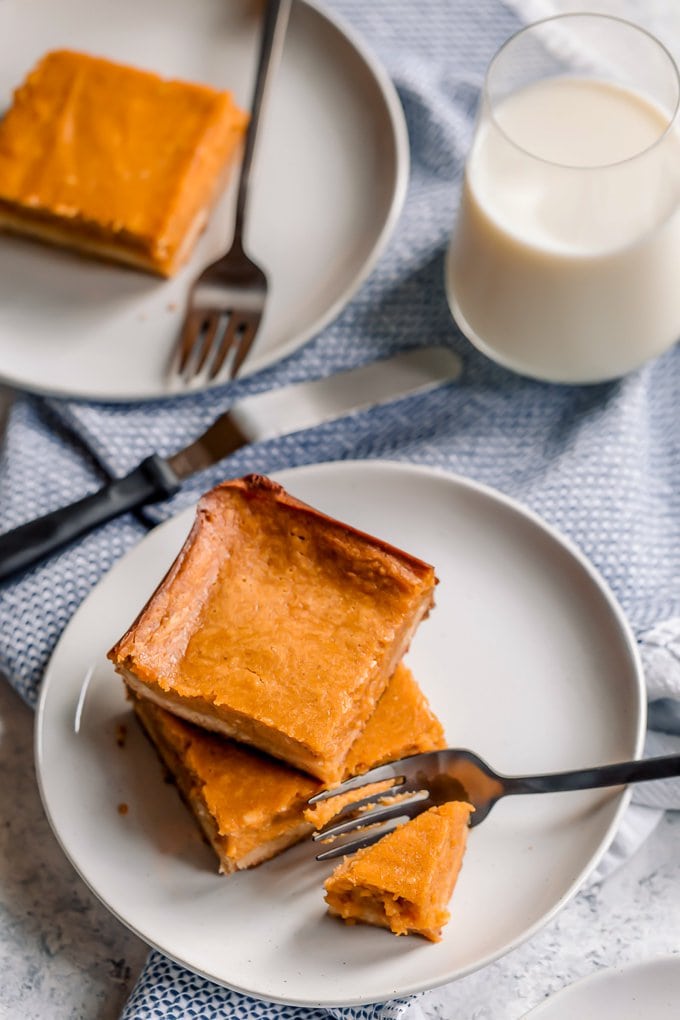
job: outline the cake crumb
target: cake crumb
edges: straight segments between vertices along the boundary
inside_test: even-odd
[[[126,815],[128,812],[128,805],[123,802],[118,804],[117,810],[120,815]]]
[[[124,747],[126,743],[127,735],[127,725],[120,723],[116,727],[116,742],[119,747]]]

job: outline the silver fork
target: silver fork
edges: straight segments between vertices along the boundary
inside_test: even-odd
[[[327,841],[361,830],[358,838],[335,845],[317,856],[317,860],[326,860],[350,853],[377,841],[393,828],[387,823],[414,818],[425,810],[452,800],[465,800],[476,808],[470,819],[471,827],[481,823],[500,799],[508,795],[545,793],[606,787],[680,776],[680,755],[629,761],[584,769],[530,776],[507,776],[496,773],[489,765],[472,752],[462,749],[446,749],[411,756],[373,769],[311,798],[309,803],[314,804],[360,789],[370,784],[392,781],[391,787],[343,806],[333,819],[313,835],[313,839]]]
[[[253,97],[240,174],[236,204],[235,225],[232,246],[226,254],[203,270],[194,282],[189,293],[186,312],[175,357],[177,374],[187,382],[205,370],[208,381],[216,378],[231,351],[230,378],[236,376],[253,343],[263,314],[267,291],[267,275],[244,253],[243,238],[251,167],[259,121],[264,107],[268,86],[281,52],[292,0],[267,0]]]

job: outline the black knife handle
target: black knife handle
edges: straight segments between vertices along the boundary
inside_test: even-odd
[[[172,496],[180,487],[179,479],[165,461],[157,455],[151,455],[125,477],[111,482],[98,491],[76,502],[20,526],[0,536],[0,581],[17,572],[24,569],[95,527],[106,522],[124,512]]]

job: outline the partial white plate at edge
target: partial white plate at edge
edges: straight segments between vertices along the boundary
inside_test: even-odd
[[[407,186],[409,155],[406,128],[397,94],[385,71],[350,29],[309,0],[295,0],[281,65],[274,81],[256,153],[246,241],[254,258],[269,273],[270,291],[261,330],[242,374],[252,373],[293,352],[339,313],[371,270],[387,242],[401,210]],[[64,396],[123,401],[163,397],[176,391],[166,372],[182,317],[189,285],[201,268],[222,253],[231,239],[234,185],[214,213],[188,265],[171,281],[0,234],[0,379],[17,387]],[[258,5],[251,0],[197,0],[188,7],[183,0],[50,0],[4,0],[0,7],[0,111],[9,104],[11,93],[44,51],[64,46],[99,54],[173,77],[202,81],[232,90],[245,109],[249,106],[259,29]]]
[[[659,957],[599,971],[565,988],[527,1014],[524,1020],[627,1020],[677,1020],[680,1010],[680,954]]]
[[[313,848],[305,843],[257,869],[225,879],[215,874],[215,863],[174,789],[164,784],[154,754],[139,733],[105,653],[131,621],[177,553],[194,515],[189,510],[153,531],[107,575],[73,617],[55,651],[44,680],[36,726],[36,760],[42,796],[53,829],[79,873],[116,916],[167,955],[215,981],[262,998],[314,1006],[380,1001],[446,983],[501,956],[543,925],[575,891],[608,846],[629,796],[623,792],[605,791],[512,798],[498,805],[484,824],[473,830],[443,941],[437,946],[367,927],[347,927],[325,915],[321,883],[330,869],[313,861]],[[471,747],[504,772],[549,771],[633,757],[640,752],[645,712],[641,673],[634,641],[616,601],[585,558],[537,518],[491,490],[432,469],[371,461],[316,465],[283,472],[277,476],[298,497],[435,563],[438,573],[437,606],[418,631],[407,660],[445,726],[450,745]],[[127,747],[116,746],[116,727],[128,725]],[[129,805],[127,815],[117,813],[118,803]],[[79,731],[73,723],[80,703]]]

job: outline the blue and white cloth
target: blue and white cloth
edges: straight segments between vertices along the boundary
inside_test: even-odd
[[[95,490],[105,478],[124,474],[150,452],[169,453],[184,445],[237,397],[281,384],[325,375],[419,344],[447,344],[461,355],[464,365],[461,381],[435,395],[418,396],[304,433],[249,447],[194,479],[172,501],[114,521],[0,589],[0,669],[29,703],[35,704],[41,676],[56,639],[81,601],[112,564],[157,522],[187,504],[220,478],[328,460],[383,457],[439,466],[493,486],[523,502],[572,539],[596,565],[618,597],[640,641],[652,703],[648,753],[680,750],[680,439],[676,411],[680,389],[680,349],[676,348],[619,382],[587,387],[566,387],[537,383],[506,372],[473,350],[452,324],[443,289],[443,258],[455,212],[462,167],[485,66],[502,41],[520,26],[516,15],[498,0],[419,0],[334,0],[332,7],[360,32],[389,70],[403,101],[411,140],[412,172],[405,208],[389,248],[369,280],[338,319],[298,353],[257,376],[207,394],[140,405],[107,405],[20,396],[12,408],[0,465],[0,530],[5,530]],[[301,1010],[259,1002],[214,986],[153,952],[124,1013],[125,1020],[164,1018],[321,1018],[331,1016],[390,1020],[420,1014],[412,1002],[343,1010]],[[669,781],[637,789],[656,807],[680,808],[680,784]],[[636,843],[632,829],[619,844],[620,854]],[[646,811],[639,831],[647,831],[658,813]]]

